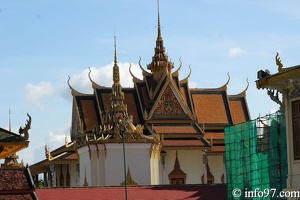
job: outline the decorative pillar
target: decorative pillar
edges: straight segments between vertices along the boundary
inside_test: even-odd
[[[52,181],[53,178],[51,170],[49,173],[48,171],[48,178],[49,184],[48,182],[48,187],[52,188],[53,186],[53,179]]]
[[[44,177],[44,187],[47,188],[48,187],[48,183],[47,172],[45,172],[43,173]]]

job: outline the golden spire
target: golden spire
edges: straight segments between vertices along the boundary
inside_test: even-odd
[[[127,113],[127,106],[123,103],[124,99],[124,92],[122,92],[122,87],[120,83],[120,79],[119,68],[117,61],[116,44],[116,36],[114,36],[114,58],[113,75],[113,79],[112,92],[110,96],[111,104],[108,108],[107,112],[110,113],[110,116],[113,116],[113,124],[114,122],[115,124],[122,113]],[[112,122],[107,122],[108,124],[112,123]]]
[[[11,112],[9,107],[9,131],[11,131]]]
[[[119,83],[120,80],[119,69],[117,61],[116,48],[116,36],[114,36],[114,60],[113,75],[113,79],[114,83]]]
[[[156,42],[155,53],[153,57],[152,58],[152,62],[146,66],[151,71],[153,75],[155,80],[158,81],[164,75],[162,74],[171,73],[171,69],[175,66],[174,65],[173,63],[168,61],[168,56],[165,52],[165,48],[163,44],[163,41],[161,33],[160,19],[159,0],[157,1],[158,5],[158,24],[157,29],[158,27],[158,33]]]
[[[158,8],[158,38],[161,38],[162,40],[161,35],[161,31],[160,22],[160,18],[159,5],[159,0],[157,0]]]

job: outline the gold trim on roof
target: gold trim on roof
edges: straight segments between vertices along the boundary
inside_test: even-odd
[[[284,71],[283,70],[283,65],[279,56],[279,54],[277,51],[276,54],[275,58],[276,64],[278,67],[278,72]]]

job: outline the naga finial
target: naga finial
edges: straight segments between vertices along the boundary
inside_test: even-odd
[[[281,58],[280,60],[279,54],[280,53],[276,52],[276,58],[275,56],[276,64],[278,66],[278,70],[280,73],[283,69],[283,64],[281,62]]]
[[[19,129],[19,133],[20,135],[24,134],[23,138],[25,139],[23,140],[27,140],[29,139],[29,135],[28,131],[31,127],[31,117],[27,112],[27,115],[29,119],[25,121],[27,121],[27,123],[26,123],[24,128],[20,127]]]

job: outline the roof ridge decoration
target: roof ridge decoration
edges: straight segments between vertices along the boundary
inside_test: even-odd
[[[139,57],[139,66],[142,71],[142,75],[145,76],[151,76],[152,74],[148,72],[142,67],[141,62],[141,57]]]
[[[31,127],[31,117],[27,112],[28,120],[25,121],[28,123],[26,123],[24,128],[20,127],[19,130],[20,135],[24,134],[23,139],[27,141],[29,139],[29,135],[28,131]]]
[[[134,83],[139,82],[144,82],[135,76],[134,75],[131,70],[132,65],[133,64],[129,63],[130,64],[129,71],[133,79],[132,79]]]
[[[227,95],[230,97],[245,97],[246,95],[246,91],[247,91],[249,87],[249,83],[248,78],[246,80],[247,84],[246,88],[241,92],[237,94],[233,95]]]
[[[187,83],[189,78],[190,78],[190,76],[192,72],[191,66],[189,65],[190,72],[189,73],[184,79],[180,80],[180,83]]]
[[[89,79],[90,80],[92,84],[92,88],[95,89],[100,88],[104,88],[104,86],[102,86],[93,81],[91,77],[91,69],[89,66],[89,71],[88,75]]]
[[[45,155],[48,161],[51,161],[56,159],[66,154],[68,153],[66,152],[62,152],[64,153],[59,154],[54,157],[51,155],[50,149],[46,144],[44,148],[45,150]]]
[[[284,71],[292,69],[294,67],[290,67],[284,68],[284,67],[279,56],[279,54],[280,53],[276,52],[275,61],[276,59],[276,64],[278,67],[278,72],[280,73]]]
[[[276,64],[278,67],[278,72],[284,71],[283,70],[283,65],[279,56],[279,54],[277,51],[276,54],[275,58]]]
[[[218,91],[227,91],[227,87],[230,81],[230,77],[229,72],[227,74],[228,78],[227,82],[223,85],[221,87],[215,88],[202,88],[199,90],[203,90]]]
[[[88,94],[86,94],[79,92],[72,87],[70,83],[70,76],[68,76],[68,78],[67,82],[69,87],[71,91],[72,96],[88,96]]]
[[[159,0],[158,2],[158,24],[157,29],[158,27],[158,33],[156,43],[155,52],[153,58],[152,56],[152,61],[151,63],[147,65],[147,67],[152,73],[155,81],[158,82],[162,76],[162,75],[167,73],[171,73],[171,69],[173,69],[175,64],[168,60],[168,56],[165,52],[165,48],[163,44],[163,40],[161,34],[160,18],[159,5]]]
[[[182,66],[181,56],[179,59],[180,65],[176,71],[172,72],[172,76],[179,76],[179,72]]]

